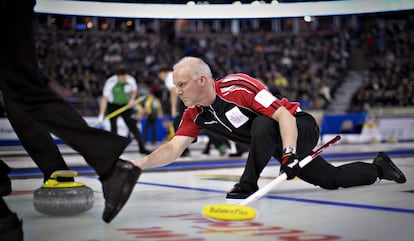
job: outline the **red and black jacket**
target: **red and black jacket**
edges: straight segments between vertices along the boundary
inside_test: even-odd
[[[191,106],[187,108],[183,115],[181,123],[175,135],[188,136],[196,139],[199,133],[203,128],[224,136],[234,141],[244,143],[250,143],[251,138],[250,134],[250,130],[253,119],[261,114],[270,118],[280,106],[284,106],[292,115],[301,110],[298,103],[289,101],[285,98],[280,99],[272,95],[267,88],[260,81],[245,74],[231,74],[222,79],[215,81],[216,98],[213,104],[207,107],[195,106]]]

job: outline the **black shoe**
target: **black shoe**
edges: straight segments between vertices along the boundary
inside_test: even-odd
[[[144,154],[149,154],[153,151],[146,150],[148,149],[142,148],[144,149],[140,149],[139,153]]]
[[[406,178],[402,172],[391,160],[388,155],[382,152],[379,152],[377,156],[375,158],[373,162],[373,164],[379,167],[380,171],[379,178],[381,179],[392,180],[398,183],[404,183],[406,182]]]
[[[229,154],[229,157],[238,157],[242,156],[243,153],[241,152],[235,152],[237,153],[233,153]]]
[[[22,222],[17,216],[14,212],[12,214],[4,218],[0,218],[0,239],[3,240],[23,241],[23,235]]]
[[[251,190],[246,190],[241,187],[239,183],[236,183],[231,190],[227,193],[226,198],[227,199],[245,199],[258,190],[259,189]]]
[[[105,200],[105,208],[102,216],[104,221],[108,223],[116,216],[125,204],[133,190],[139,177],[141,173],[141,169],[134,165],[130,162],[122,160],[118,160],[116,164],[115,169],[111,177],[101,181],[103,186],[103,192]]]
[[[191,155],[190,151],[187,149],[185,149],[183,153],[182,152],[181,157],[190,157]]]
[[[0,159],[0,196],[5,196],[9,195],[12,191],[11,181],[8,175],[11,171],[11,169],[4,161]]]

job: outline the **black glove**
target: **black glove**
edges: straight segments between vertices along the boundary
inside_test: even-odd
[[[281,160],[281,168],[280,166],[281,173],[286,173],[287,177],[288,180],[292,179],[297,175],[298,175],[300,170],[299,161],[297,157],[296,158],[296,154],[290,152],[288,153],[284,153]]]

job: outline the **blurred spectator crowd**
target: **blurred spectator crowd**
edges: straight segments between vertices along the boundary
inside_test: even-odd
[[[355,93],[351,101],[350,111],[355,112],[362,111],[366,111],[373,107],[392,107],[399,106],[401,107],[414,106],[414,14],[405,20],[400,20],[378,21],[367,29],[363,42],[365,51],[370,62],[368,69],[364,76],[364,80],[362,85]]]
[[[367,49],[367,55],[371,61],[364,84],[353,97],[351,110],[361,110],[367,103],[371,106],[380,105],[413,105],[414,56],[413,19],[409,18],[404,22],[373,22],[367,27],[305,32],[301,33],[281,33],[257,31],[237,34],[200,32],[194,33],[183,33],[178,36],[160,33],[117,30],[80,31],[71,29],[61,29],[54,25],[38,24],[37,45],[41,74],[62,96],[75,105],[83,115],[97,115],[98,101],[105,81],[121,65],[127,68],[137,81],[142,94],[149,90],[161,92],[163,102],[168,102],[168,92],[157,76],[157,70],[163,66],[172,66],[177,60],[186,55],[198,56],[206,60],[212,68],[215,78],[218,79],[230,73],[244,72],[263,81],[272,92],[300,102],[304,109],[324,109],[332,100],[338,87],[344,82],[348,68],[348,60],[354,49],[362,47]],[[170,105],[164,104],[165,109]]]

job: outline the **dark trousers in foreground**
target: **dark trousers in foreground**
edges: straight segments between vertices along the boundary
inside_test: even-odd
[[[1,1],[1,9],[5,10],[0,23],[1,28],[8,36],[0,39],[0,86],[6,106],[7,114],[12,125],[26,150],[43,172],[48,176],[54,169],[67,168],[50,134],[51,132],[84,157],[87,163],[94,168],[100,177],[110,175],[115,163],[125,148],[130,143],[128,139],[105,131],[89,127],[77,111],[69,104],[48,87],[47,81],[39,76],[39,72],[34,38],[33,21],[33,9],[34,1],[22,0],[15,1]]]

